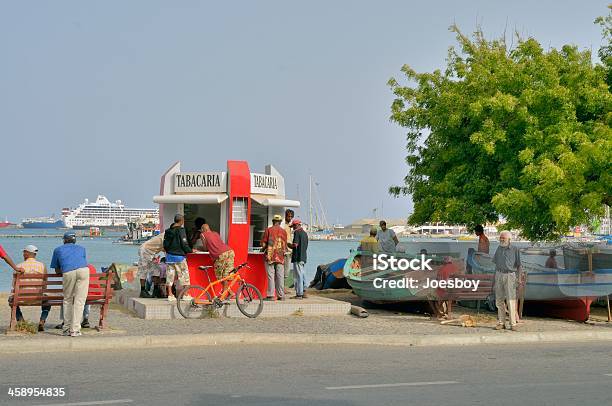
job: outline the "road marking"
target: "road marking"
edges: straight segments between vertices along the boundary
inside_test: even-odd
[[[606,376],[611,376],[612,378],[612,373],[608,373],[610,374],[603,374]]]
[[[457,384],[460,382],[454,381],[433,381],[429,382],[422,382],[400,383],[379,384],[363,385],[342,386],[334,387],[327,387],[324,389],[331,390],[355,389],[370,388],[384,388],[391,387],[414,386],[423,386],[440,385]]]
[[[119,399],[117,400],[94,401],[83,402],[69,403],[56,404],[38,405],[39,406],[80,406],[101,405],[117,404],[126,403],[131,403],[134,401],[130,399]]]

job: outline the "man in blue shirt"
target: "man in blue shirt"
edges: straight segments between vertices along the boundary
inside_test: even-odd
[[[76,244],[76,236],[74,232],[66,232],[63,237],[64,244],[54,250],[50,266],[55,269],[56,273],[63,275],[63,293],[64,323],[63,335],[74,337],[81,335],[81,318],[87,297],[89,285],[89,270],[87,266],[86,252],[84,247]]]

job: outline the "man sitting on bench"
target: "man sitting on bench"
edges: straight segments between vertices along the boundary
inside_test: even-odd
[[[35,259],[39,249],[33,245],[27,245],[23,251],[24,262],[17,265],[18,268],[24,269],[25,274],[40,274],[47,275],[47,269],[44,263],[43,263]],[[44,331],[44,326],[50,310],[51,306],[42,305],[40,318],[38,327],[38,331]],[[23,320],[23,316],[19,306],[16,307],[16,320],[19,321]],[[27,291],[32,293],[32,287]],[[22,281],[26,282],[29,280],[25,279]]]

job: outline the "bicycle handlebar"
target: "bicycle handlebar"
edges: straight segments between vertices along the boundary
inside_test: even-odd
[[[234,268],[230,273],[235,273],[242,269],[243,268],[251,269],[246,261],[245,263],[243,263]]]

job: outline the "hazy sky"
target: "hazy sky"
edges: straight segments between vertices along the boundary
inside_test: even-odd
[[[104,194],[134,207],[153,207],[152,196],[159,192],[159,177],[175,160],[181,160],[184,170],[224,170],[228,159],[247,159],[252,171],[261,171],[270,162],[284,174],[289,197],[297,198],[298,183],[301,201],[306,202],[309,171],[317,179],[329,220],[345,222],[371,215],[373,208],[384,206],[384,217],[405,217],[413,207],[409,198],[395,199],[387,195],[388,186],[401,183],[407,169],[404,160],[404,130],[389,121],[389,107],[394,97],[385,83],[406,63],[423,72],[444,66],[447,48],[455,42],[447,27],[454,22],[469,33],[480,23],[488,35],[500,35],[505,29],[536,37],[545,47],[571,43],[596,51],[601,44],[600,29],[591,22],[599,15],[606,14],[607,1],[245,1],[146,1],[75,1],[0,1],[0,167],[2,178],[0,217],[16,220],[26,216],[58,214],[63,206],[75,206],[84,198]]]

